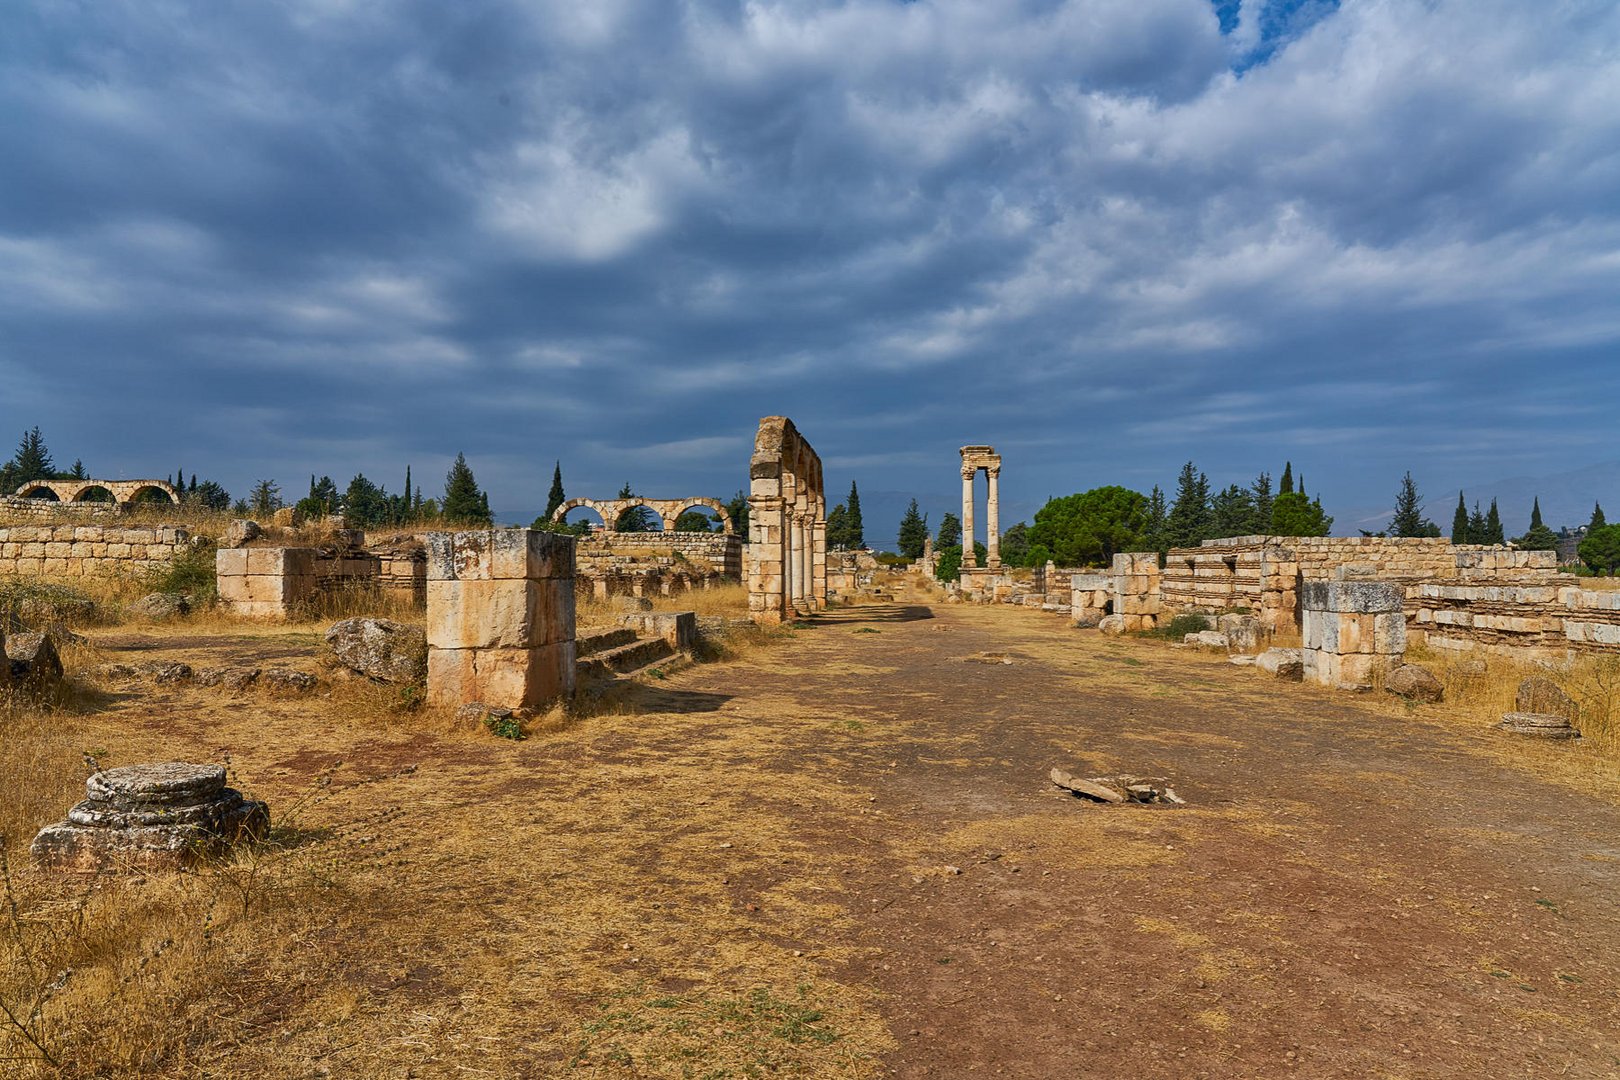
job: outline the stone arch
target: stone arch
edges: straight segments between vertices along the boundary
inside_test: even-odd
[[[77,503],[90,502],[103,503],[114,503],[118,501],[116,495],[105,485],[92,482],[87,482],[77,489],[67,501]],[[91,496],[97,492],[103,493],[106,498],[95,498]]]
[[[176,491],[172,486],[164,482],[147,481],[134,483],[126,498],[120,501],[131,503],[137,501],[145,492],[157,492],[165,496],[171,504],[178,505],[180,500]]]
[[[623,499],[616,499],[604,504],[612,507],[612,513],[610,529],[615,532],[619,531],[619,522],[626,513],[638,507],[645,507],[659,527],[656,531],[662,531],[667,528],[664,515],[660,512],[659,501],[638,497]]]
[[[181,502],[180,492],[166,480],[144,480],[118,481],[86,479],[57,481],[39,480],[25,483],[15,492],[21,498],[48,498],[52,501],[65,502],[80,501],[80,496],[89,489],[98,488],[106,490],[118,505],[129,504],[144,491],[153,490],[163,493],[173,505]]]
[[[667,500],[666,503],[679,503],[672,509],[666,510],[664,514],[664,526],[666,531],[674,532],[676,520],[689,509],[700,507],[714,511],[718,517],[724,534],[732,536],[735,532],[735,525],[725,505],[717,499],[707,498],[695,498],[690,500]]]
[[[23,485],[17,490],[17,495],[22,498],[56,502],[62,501],[61,496],[53,483],[46,481],[33,481]]]

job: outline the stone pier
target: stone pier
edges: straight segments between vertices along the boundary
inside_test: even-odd
[[[533,708],[573,694],[575,683],[574,539],[567,535],[528,529],[492,529],[428,535],[427,603],[428,674],[427,696],[430,703],[455,708],[473,702],[509,709]]]
[[[1303,615],[1303,661],[1305,681],[1336,688],[1363,689],[1371,686],[1376,678],[1400,662],[1406,648],[1406,622],[1403,610],[1404,589],[1396,584],[1373,581],[1307,581],[1299,590]]]
[[[824,609],[827,599],[826,544],[826,507],[820,458],[787,417],[766,417],[761,420],[750,465],[750,539],[747,558],[750,617],[761,623],[777,623]]]

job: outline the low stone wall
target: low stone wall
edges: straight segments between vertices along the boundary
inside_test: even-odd
[[[288,618],[312,604],[318,596],[349,590],[377,589],[419,607],[426,605],[427,557],[425,549],[376,553],[351,549],[340,550],[282,547],[223,548],[216,553],[216,582],[221,602],[236,615],[259,618]]]
[[[581,593],[603,598],[614,595],[669,595],[709,586],[721,580],[740,581],[743,569],[743,543],[739,535],[666,531],[650,533],[597,533],[576,540],[576,587]]]
[[[21,498],[14,495],[2,495],[0,499],[0,520],[44,520],[68,517],[84,520],[90,520],[119,517],[123,510],[118,504],[110,502],[78,502],[66,503],[43,499]]]
[[[1526,649],[1563,652],[1567,651],[1620,653],[1620,592],[1596,591],[1563,584],[1491,586],[1427,582],[1408,595],[1408,606],[1416,606],[1411,618],[1412,638],[1442,649],[1502,651]]]
[[[83,524],[0,526],[0,575],[40,577],[83,577],[138,573],[165,566],[195,545],[193,535],[184,527],[168,525],[129,527]]]

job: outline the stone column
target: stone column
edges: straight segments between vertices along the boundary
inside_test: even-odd
[[[986,530],[987,528],[987,566],[992,569],[998,569],[1001,565],[999,550],[999,468],[986,469],[988,484]]]
[[[811,581],[810,594],[815,611],[825,610],[827,603],[827,553],[825,497],[819,497],[816,501],[815,515],[811,523],[811,539],[812,557],[810,565]]]
[[[786,516],[789,539],[788,599],[790,607],[797,608],[801,600],[802,595],[804,556],[804,537],[801,518],[794,508],[788,512]]]
[[[976,557],[974,549],[974,507],[973,482],[977,469],[964,467],[962,471],[963,486],[962,541],[963,552],[960,564],[963,568],[976,568]]]
[[[427,698],[434,705],[455,707],[472,702],[507,708],[532,708],[572,694],[575,686],[575,649],[574,538],[531,529],[489,529],[429,535],[427,618],[428,664]]]

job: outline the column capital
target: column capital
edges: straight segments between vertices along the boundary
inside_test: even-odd
[[[961,476],[964,482],[970,482],[974,477],[978,470],[978,466],[970,466],[964,465],[961,469]]]

